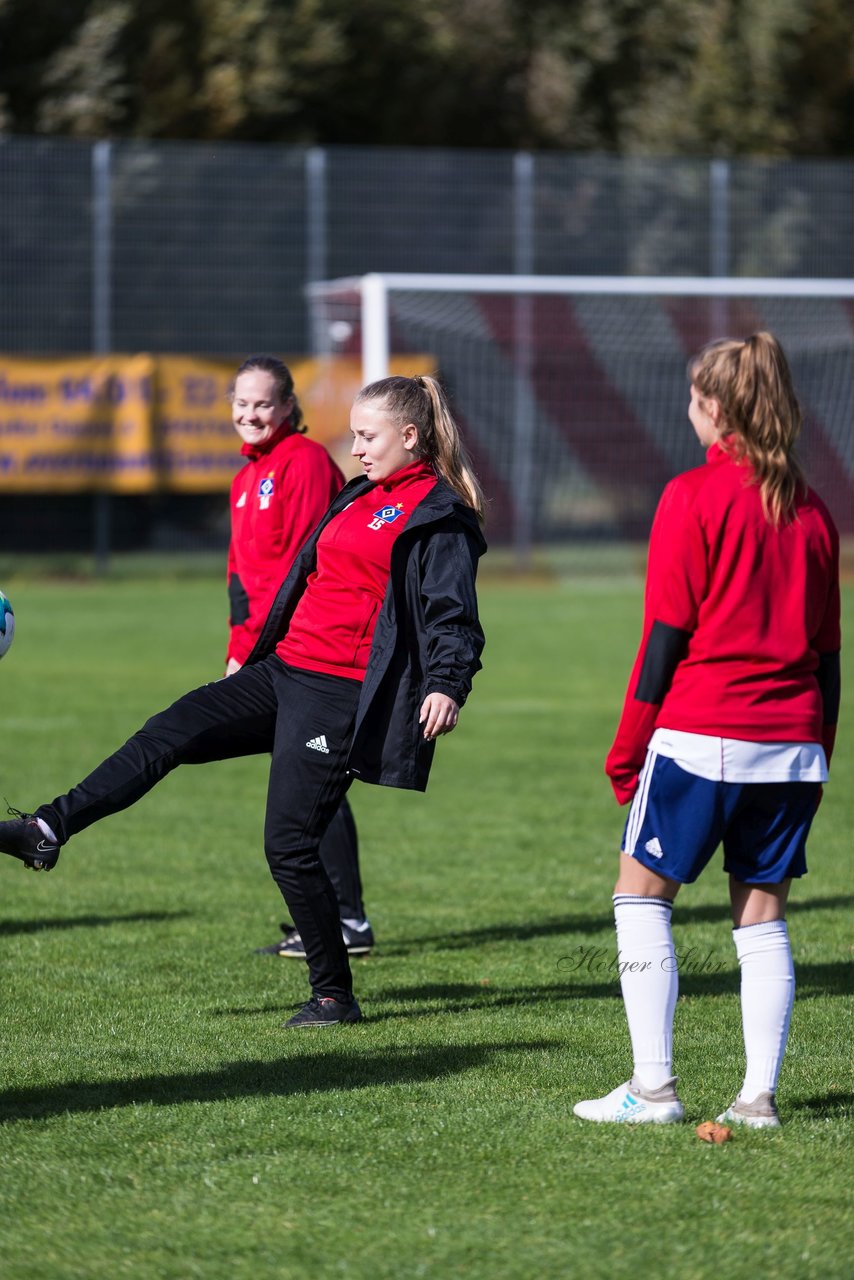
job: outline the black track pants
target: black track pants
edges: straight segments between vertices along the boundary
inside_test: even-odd
[[[315,995],[349,999],[353,989],[350,968],[341,933],[338,902],[330,879],[319,858],[318,845],[344,799],[349,782],[346,765],[360,691],[359,682],[295,669],[272,656],[257,664],[241,668],[234,675],[196,689],[153,718],[75,788],[37,811],[63,843],[99,819],[132,805],[178,765],[204,763],[258,753],[272,753],[265,824],[265,851],[270,869],[305,945],[311,984]]]
[[[346,796],[321,840],[319,851],[321,861],[331,880],[337,897],[341,919],[363,920],[366,914],[363,902],[358,850],[358,835],[352,811]]]

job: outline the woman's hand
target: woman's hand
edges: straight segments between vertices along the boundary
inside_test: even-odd
[[[448,733],[453,730],[457,723],[459,714],[459,706],[452,698],[447,695],[439,693],[431,693],[425,699],[420,710],[419,723],[424,726],[423,733],[424,738],[429,741],[442,734]]]
[[[227,664],[225,671],[225,676],[227,677],[237,672],[243,664],[234,658],[229,658]]]

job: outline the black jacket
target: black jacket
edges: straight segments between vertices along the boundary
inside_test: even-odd
[[[426,694],[443,692],[463,706],[480,663],[484,640],[478,617],[475,584],[477,560],[487,547],[475,514],[441,479],[414,510],[392,549],[390,580],[379,616],[360,698],[347,769],[362,781],[425,791],[435,745],[425,741],[417,717]],[[255,663],[272,653],[283,636],[316,563],[316,542],[327,522],[376,484],[365,477],[352,480],[344,487],[298,555],[279,590],[247,664]]]

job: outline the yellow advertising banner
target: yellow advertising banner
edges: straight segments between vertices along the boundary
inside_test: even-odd
[[[157,491],[216,492],[227,489],[242,460],[230,413],[229,392],[238,360],[142,355],[43,359],[0,358],[0,491],[45,493],[99,491],[133,494]],[[325,444],[347,475],[355,474],[349,451],[349,408],[361,384],[361,364],[356,357],[287,358],[311,437]],[[428,355],[394,356],[390,371],[410,376],[433,371],[436,362]]]
[[[63,492],[84,490],[141,493],[152,490],[152,409],[154,360],[149,355],[111,356],[54,360],[0,358],[0,489],[6,491]]]

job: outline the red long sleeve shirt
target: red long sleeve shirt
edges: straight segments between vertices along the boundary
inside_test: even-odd
[[[736,462],[719,443],[708,449],[706,464],[673,479],[663,491],[650,538],[643,633],[615,740],[605,764],[620,803],[632,798],[651,734],[658,727],[758,742],[822,742],[828,761],[832,752],[838,702],[838,652],[840,647],[839,534],[822,501],[811,491],[797,500],[795,518],[776,528],[764,518],[758,485],[751,483],[748,464]]]
[[[276,436],[262,449],[243,447],[249,461],[236,475],[231,486],[231,539],[228,558],[229,593],[233,604],[227,656],[243,663],[254,646],[278,588],[299,550],[343,485],[345,478],[324,447],[297,432]]]
[[[288,665],[359,680],[364,678],[376,624],[384,599],[390,574],[392,545],[404,528],[413,510],[436,484],[436,476],[430,464],[416,460],[353,501],[323,529],[317,544],[317,568],[309,577],[286,634],[275,651]]]

